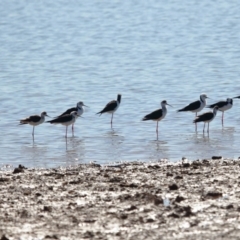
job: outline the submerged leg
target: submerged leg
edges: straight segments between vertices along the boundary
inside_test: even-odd
[[[156,132],[157,136],[157,141],[158,139],[158,122],[157,120]]]
[[[195,130],[197,133],[197,123],[195,123]],[[197,116],[197,111],[195,117],[196,119]]]
[[[113,114],[112,112],[111,123],[111,129],[112,127],[113,115]]]
[[[32,138],[34,142],[34,127],[33,125],[32,137]]]
[[[222,127],[224,123],[224,110],[222,113]]]
[[[66,126],[66,131],[65,138],[67,138],[67,132],[68,126]]]
[[[205,128],[205,124],[204,122],[203,132],[204,134]]]

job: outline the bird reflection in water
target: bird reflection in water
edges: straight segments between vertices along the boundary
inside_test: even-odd
[[[65,159],[68,164],[75,164],[79,162],[77,161],[83,161],[85,158],[85,147],[84,140],[77,137],[71,136],[73,137],[65,138],[66,149],[65,156],[66,159]]]
[[[151,153],[152,153],[151,156],[153,159],[154,160],[161,161],[159,160],[165,159],[169,159],[169,155],[168,153],[169,151],[168,142],[166,141],[155,140],[150,142],[151,145],[149,149],[150,149]]]
[[[123,143],[124,139],[125,138],[118,133],[120,132],[117,132],[113,129],[112,129],[106,133],[105,138],[106,144],[103,144],[107,147],[107,151],[109,155],[110,157],[111,155],[111,161],[117,161],[121,160],[122,156],[122,148],[121,144]]]

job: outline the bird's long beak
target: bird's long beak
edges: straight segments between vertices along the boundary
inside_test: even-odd
[[[50,116],[46,114],[45,116],[52,118]]]
[[[171,106],[169,107],[173,107],[173,106],[167,103],[166,105]]]
[[[210,97],[206,97],[206,98],[211,99]]]
[[[87,105],[83,104],[83,106],[88,107]]]

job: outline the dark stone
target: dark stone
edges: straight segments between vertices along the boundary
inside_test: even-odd
[[[169,190],[178,190],[179,186],[178,188],[177,184],[173,183],[174,184],[169,185]]]
[[[5,234],[3,234],[0,240],[9,240],[9,238],[7,238]]]
[[[45,239],[58,239],[60,238],[56,235],[54,234],[52,235],[47,235],[46,234]]]
[[[123,179],[124,178],[118,177],[114,177],[110,179],[109,182],[121,182]]]
[[[19,164],[18,168],[23,169],[28,169],[26,167],[20,164]]]
[[[168,217],[179,218],[180,216],[176,213],[174,212],[170,214],[169,213]]]
[[[212,158],[213,160],[222,159],[222,156],[212,156]]]
[[[21,173],[24,172],[24,169],[22,168],[17,167],[19,168],[15,168],[13,172],[13,174]]]
[[[43,211],[52,212],[52,207],[50,206],[44,206]]]
[[[226,209],[233,209],[234,207],[234,205],[232,204],[230,204],[226,206]]]
[[[2,177],[0,177],[0,182],[5,182],[10,181],[10,178]]]
[[[185,198],[181,196],[178,195],[175,199],[175,200],[173,201],[178,203],[185,200]]]
[[[163,200],[164,199],[155,197],[154,200],[154,204],[156,205],[163,204]]]
[[[185,168],[186,168],[190,167],[190,163],[184,163],[181,165]]]
[[[148,218],[147,220],[146,218],[146,223],[150,223],[154,222],[154,219],[150,218]]]
[[[130,207],[125,210],[130,211],[132,211],[137,209],[137,207],[133,205],[130,206]]]
[[[183,179],[183,176],[178,175],[174,178],[177,179]]]
[[[222,197],[222,193],[220,192],[214,191],[211,191],[207,192],[205,196],[206,196],[206,198],[216,199]]]
[[[35,196],[38,197],[42,196],[42,194],[40,193],[36,193]]]

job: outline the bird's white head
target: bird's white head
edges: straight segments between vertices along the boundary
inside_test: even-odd
[[[200,97],[203,101],[208,98],[210,98],[204,93],[200,95]]]
[[[44,111],[44,112],[41,113],[42,118],[43,117],[47,116],[50,117],[46,114],[48,113]]]
[[[80,108],[83,106],[87,107],[89,106],[87,106],[81,101],[77,103],[77,107]]]
[[[168,104],[166,100],[163,100],[161,103],[162,106],[166,106],[167,105],[173,107],[169,104]]]

